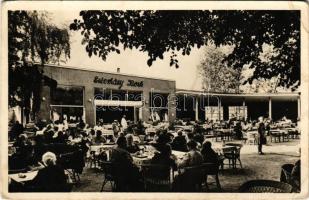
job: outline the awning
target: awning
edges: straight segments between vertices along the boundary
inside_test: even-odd
[[[111,100],[94,100],[95,107],[96,106],[113,106],[130,107],[142,107],[143,105],[142,101],[127,101]]]

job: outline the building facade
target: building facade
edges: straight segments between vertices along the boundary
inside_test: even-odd
[[[275,121],[280,119],[284,116],[296,122],[300,117],[301,110],[300,105],[300,93],[292,93],[262,94],[258,93],[250,94],[233,94],[205,93],[198,91],[176,89],[176,84],[174,80],[161,79],[123,74],[119,73],[102,72],[86,69],[80,69],[69,67],[47,65],[38,67],[43,71],[43,75],[54,81],[56,86],[52,87],[48,84],[43,84],[41,92],[41,100],[40,110],[37,114],[37,119],[44,119],[48,121],[55,121],[65,119],[73,121],[83,120],[91,126],[95,125],[99,121],[106,123],[110,123],[115,120],[120,121],[124,114],[128,120],[135,122],[139,120],[146,121],[156,120],[173,122],[176,118],[189,120],[191,121],[198,120],[202,121],[207,120],[227,120],[232,118],[254,120],[261,116],[273,119]],[[15,112],[20,113],[17,109]],[[19,114],[23,118],[23,114]]]
[[[260,117],[269,118],[276,121],[285,117],[294,121],[299,120],[301,115],[300,93],[267,93],[263,94],[259,93],[241,94],[205,93],[201,91],[183,90],[177,90],[176,94],[178,98],[177,107],[177,112],[176,114],[178,118],[186,118],[190,120],[200,120],[204,121],[205,119],[212,120],[227,120],[233,118],[241,119],[256,120]]]
[[[176,88],[175,81],[153,78],[129,75],[117,73],[100,72],[96,71],[66,67],[62,67],[50,65],[46,65],[43,67],[39,67],[43,70],[43,74],[57,82],[55,89],[48,86],[43,86],[41,95],[42,101],[40,111],[38,115],[40,119],[44,119],[54,121],[65,118],[69,120],[77,121],[82,119],[92,126],[96,124],[100,120],[106,123],[110,123],[114,120],[120,121],[123,115],[126,115],[127,119],[133,121],[141,120],[146,121],[155,117],[161,120],[172,121],[176,118],[176,109],[175,104],[170,97],[175,96]]]

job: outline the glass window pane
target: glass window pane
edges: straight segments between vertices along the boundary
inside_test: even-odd
[[[58,85],[57,89],[51,90],[51,104],[56,105],[83,105],[83,87],[69,86],[64,86]]]

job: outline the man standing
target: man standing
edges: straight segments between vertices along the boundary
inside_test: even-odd
[[[122,119],[121,120],[121,124],[123,131],[127,129],[128,125],[126,119],[126,115],[123,115]]]

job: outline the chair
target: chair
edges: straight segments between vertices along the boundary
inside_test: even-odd
[[[274,142],[279,142],[280,144],[281,140],[281,133],[277,131],[270,131],[271,138],[271,142],[272,142],[274,138]]]
[[[96,151],[90,151],[90,156],[88,160],[89,165],[89,169],[90,167],[91,169],[93,164],[95,169],[96,168],[98,163],[97,154],[96,156]]]
[[[84,159],[82,151],[78,150],[78,151],[71,152],[63,154],[61,154],[57,157],[59,157],[58,162],[68,173],[71,176],[75,183],[80,183],[80,179],[79,174],[81,174],[83,170],[84,165],[85,167]]]
[[[108,161],[106,161],[100,160],[99,163],[100,166],[103,171],[104,176],[103,178],[103,182],[101,188],[101,190],[99,191],[103,192],[104,190],[104,186],[109,182],[110,182],[112,189],[113,192],[115,188],[115,186],[114,181],[112,173],[112,162]]]
[[[250,146],[251,144],[256,145],[257,143],[257,142],[255,134],[252,134],[248,133],[247,136],[247,142]]]
[[[178,187],[178,191],[180,188],[180,192],[201,192],[202,190],[202,184],[205,180],[205,171],[203,166],[201,165],[197,165],[199,166],[194,166],[182,168],[184,169],[184,171],[181,175],[177,176],[182,178]]]
[[[205,184],[207,191],[209,188],[208,189],[208,184],[207,182],[208,176],[214,176],[215,178],[217,188],[221,191],[221,185],[219,179],[218,173],[219,169],[219,165],[214,163],[203,163],[202,166],[203,169],[205,174]]]
[[[298,181],[294,179],[293,178],[291,173],[293,169],[294,165],[295,164],[285,164],[281,166],[281,171],[282,169],[280,180],[280,182],[286,183],[290,184],[293,188],[293,192],[294,191],[298,192],[300,190],[300,186],[299,181]]]
[[[224,152],[224,157],[228,159],[229,161],[229,166],[231,166],[231,164],[234,169],[235,169],[237,164],[237,160],[239,161],[239,165],[240,165],[242,169],[242,164],[240,158],[240,151],[243,145],[242,144],[232,143],[227,143],[224,145],[229,146],[234,146],[235,148],[228,152]]]
[[[145,191],[158,192],[166,191],[166,192],[171,190],[172,188],[172,181],[173,173],[171,173],[172,170],[170,166],[165,165],[151,164],[144,164],[141,166],[142,170],[142,175],[143,175]]]
[[[239,192],[244,193],[291,193],[292,191],[292,186],[286,183],[270,180],[252,180],[245,183],[239,188]]]

